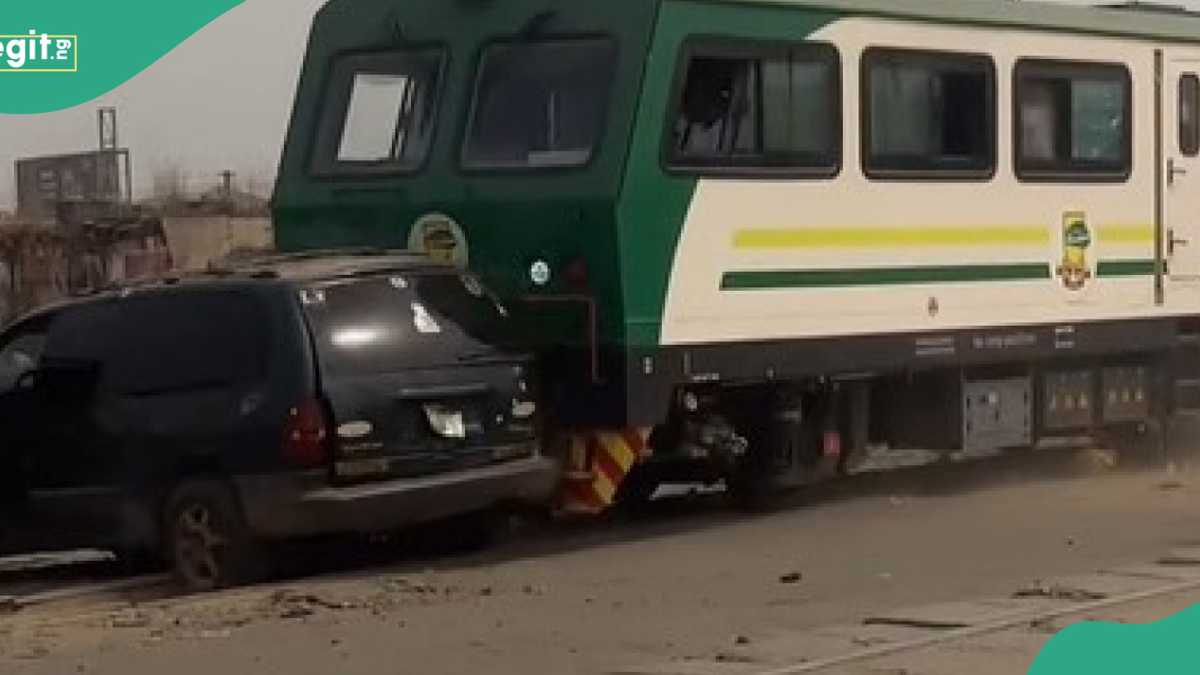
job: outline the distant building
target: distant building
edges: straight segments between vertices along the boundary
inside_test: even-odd
[[[17,215],[22,221],[30,223],[55,223],[113,217],[129,200],[129,155],[127,150],[115,149],[19,159],[16,164],[17,200]]]

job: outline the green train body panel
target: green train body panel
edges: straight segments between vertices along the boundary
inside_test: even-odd
[[[319,13],[312,33],[274,199],[278,246],[286,251],[343,246],[406,246],[412,224],[424,214],[446,213],[463,227],[468,241],[471,266],[509,298],[529,293],[528,270],[530,262],[543,258],[555,266],[577,258],[586,259],[591,290],[605,310],[598,315],[604,340],[620,344],[624,334],[616,219],[618,198],[638,96],[643,58],[656,10],[654,3],[606,3],[530,0],[495,2],[397,2],[386,0],[334,0]],[[546,11],[555,11],[549,34],[571,36],[582,34],[611,36],[620,46],[616,76],[599,151],[587,166],[553,171],[465,172],[459,166],[460,149],[480,51],[490,41],[515,36],[533,16]],[[308,172],[315,134],[323,108],[330,63],[336,55],[348,52],[395,49],[410,45],[443,44],[449,54],[431,155],[424,169],[410,176],[313,178]],[[398,44],[396,30],[404,36]]]

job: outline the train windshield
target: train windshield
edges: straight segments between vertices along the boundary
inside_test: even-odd
[[[329,106],[320,129],[317,158],[317,171],[351,173],[413,170],[422,164],[430,149],[444,56],[440,49],[415,51],[407,50],[343,56],[334,64],[328,99],[339,103]]]
[[[464,164],[467,168],[506,169],[565,167],[587,164],[594,152],[603,128],[611,82],[615,74],[616,47],[613,41],[605,39],[577,39],[534,42],[494,43],[485,50],[478,77],[469,130],[463,154]]]

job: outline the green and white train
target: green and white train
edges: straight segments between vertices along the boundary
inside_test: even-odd
[[[409,247],[443,256],[484,276],[510,303],[543,359],[546,399],[567,455],[570,506],[599,509],[623,494],[636,499],[660,480],[724,478],[750,495],[769,484],[807,481],[844,468],[869,445],[955,450],[1035,445],[1044,439],[1155,425],[1200,402],[1200,17],[1167,8],[1093,8],[982,0],[332,0],[315,19],[274,197],[278,246],[287,251],[348,246]]]

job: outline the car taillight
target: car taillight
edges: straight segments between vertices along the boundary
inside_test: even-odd
[[[325,464],[329,457],[329,425],[325,411],[320,401],[315,399],[307,399],[289,410],[284,430],[283,454],[286,460],[293,465],[309,468]]]

